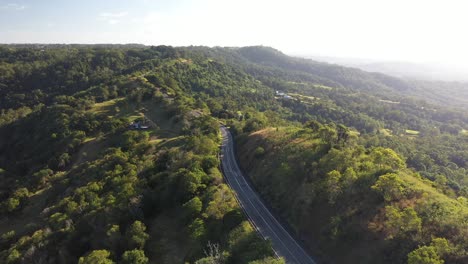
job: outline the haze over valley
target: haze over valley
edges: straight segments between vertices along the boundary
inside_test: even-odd
[[[370,72],[378,72],[401,78],[408,79],[435,81],[458,82],[468,83],[468,70],[464,69],[460,67],[434,63],[414,63],[399,61],[381,61],[369,59],[347,58],[318,56],[296,55],[299,57],[309,58],[314,60],[351,67],[358,68]]]

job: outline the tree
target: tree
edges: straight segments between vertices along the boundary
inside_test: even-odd
[[[259,260],[249,262],[249,264],[284,264],[286,263],[284,259],[282,258],[269,257]]]
[[[343,188],[350,188],[350,187],[357,179],[358,178],[356,173],[354,169],[352,167],[348,167],[345,171],[342,177],[342,182]]]
[[[395,170],[403,168],[405,164],[401,157],[394,151],[392,149],[380,147],[374,148],[370,155],[372,159],[373,162],[378,165],[381,170],[388,168],[391,169]]]
[[[194,263],[197,264],[222,264],[225,262],[225,258],[224,254],[220,251],[219,246],[219,244],[208,241],[207,247],[204,251],[206,257],[198,260]]]
[[[336,142],[337,140],[337,131],[332,127],[328,125],[324,125],[326,126],[322,126],[319,130],[319,134],[320,136],[324,141],[325,143],[332,144]]]
[[[436,248],[432,246],[422,246],[413,251],[408,254],[408,264],[443,264],[444,262],[440,257],[437,252]]]
[[[224,184],[220,184],[217,189],[213,196],[212,201],[210,201],[206,209],[206,214],[211,217],[218,219],[221,219],[228,212],[232,210],[236,207],[237,203],[233,194],[230,188],[229,188]]]
[[[62,153],[58,159],[57,163],[57,167],[60,169],[64,169],[66,165],[70,162],[70,155],[67,153],[63,153],[63,155]]]
[[[406,233],[410,233],[410,232],[418,234],[421,230],[422,226],[422,220],[418,215],[416,211],[411,207],[408,207],[403,209],[401,221],[402,221],[401,230]]]
[[[120,231],[120,227],[117,225],[112,225],[107,231],[106,233],[107,237],[107,248],[114,249],[114,250],[118,248],[122,239],[122,236]]]
[[[58,212],[51,215],[48,220],[51,226],[55,229],[57,229],[57,230],[65,227],[66,219],[67,221],[68,217],[66,213],[65,213]]]
[[[27,188],[20,188],[18,189],[14,192],[13,197],[17,198],[21,200],[22,200],[26,199],[29,195],[29,192]]]
[[[209,172],[210,169],[215,168],[219,165],[219,162],[216,156],[204,156],[202,162],[202,167],[205,172]]]
[[[433,238],[431,242],[431,246],[432,246],[436,249],[437,253],[441,256],[443,256],[452,252],[453,251],[453,247],[450,242],[446,240],[448,239],[442,238]]]
[[[109,258],[110,254],[110,252],[106,250],[94,250],[87,255],[83,257],[80,257],[78,264],[113,264],[114,262]]]
[[[443,175],[440,174],[436,175],[436,176],[434,181],[439,188],[444,188],[446,186],[447,182],[448,182],[446,177]]]
[[[322,124],[317,121],[313,120],[309,120],[311,121],[307,121],[304,125],[304,127],[310,128],[311,129],[315,132],[319,131],[322,126]]]
[[[388,239],[392,239],[399,236],[403,236],[407,234],[417,234],[421,231],[422,225],[422,221],[413,208],[409,207],[405,208],[401,210],[392,206],[385,206],[385,212],[386,220],[384,223],[384,231]]]
[[[337,128],[337,141],[338,143],[342,142],[343,144],[347,143],[348,140],[350,136],[350,129],[343,125],[338,125]]]
[[[194,153],[202,155],[212,155],[216,154],[218,150],[218,146],[215,141],[210,138],[210,137],[201,135],[203,136],[191,136],[187,145]]]
[[[229,247],[231,254],[230,260],[234,263],[247,263],[255,260],[262,259],[266,257],[273,256],[273,250],[272,252],[271,242],[260,237],[258,233],[253,229],[251,225],[248,221],[243,221],[239,226],[234,229],[229,233],[228,242]]]
[[[132,250],[123,252],[121,264],[146,264],[150,261],[149,260],[145,255],[144,251],[143,250],[136,249]]]
[[[187,217],[190,218],[194,217],[200,213],[203,205],[202,202],[198,196],[196,196],[184,204],[183,205],[184,210]]]
[[[45,168],[33,174],[32,176],[35,182],[40,183],[41,185],[47,182],[48,177],[52,176],[54,172],[51,169]]]
[[[11,264],[16,263],[20,260],[21,256],[21,253],[16,249],[12,249],[14,250],[11,250],[6,259],[7,264]]]
[[[146,226],[141,222],[137,220],[130,226],[126,233],[126,236],[129,248],[135,248],[142,249],[149,238],[149,235],[145,232],[146,230]]]
[[[196,240],[202,237],[205,233],[205,226],[204,222],[201,218],[197,218],[188,226],[188,230],[191,238],[195,240]]]
[[[179,185],[178,191],[179,193],[179,198],[185,201],[192,198],[197,192],[200,187],[202,187],[202,177],[207,174],[202,171],[197,170],[192,172],[186,169],[180,169],[176,174],[177,179],[178,177]]]
[[[337,198],[342,192],[340,184],[341,177],[341,173],[337,170],[333,170],[327,174],[325,181],[326,190],[328,195],[328,200],[330,204],[334,204]]]
[[[10,197],[12,198],[8,198],[4,203],[4,207],[7,212],[12,212],[16,210],[19,206],[20,204],[20,200],[16,198]]]
[[[247,118],[248,116],[246,113],[246,119],[248,119],[245,124],[244,128],[244,132],[251,132],[259,130],[265,127],[265,126],[268,122],[266,116],[262,113],[256,113],[255,116],[249,119]]]
[[[254,152],[255,157],[257,158],[261,158],[265,153],[265,149],[262,147],[260,146],[256,148]]]
[[[11,242],[11,240],[15,237],[16,233],[14,230],[10,230],[12,231],[9,231],[5,233],[0,236],[0,243],[6,243]]]
[[[389,202],[390,201],[401,199],[405,191],[405,183],[401,180],[397,174],[393,173],[388,173],[390,174],[381,175],[377,181],[371,188],[380,192],[382,195],[385,201]]]
[[[10,198],[3,202],[3,207],[6,212],[12,212],[21,208],[21,207],[26,201],[29,196],[29,192],[27,188],[20,188],[16,190],[15,191]]]

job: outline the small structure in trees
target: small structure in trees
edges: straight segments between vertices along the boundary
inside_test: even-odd
[[[129,124],[129,129],[138,130],[144,130],[149,129],[150,126],[147,124],[146,120],[140,121],[142,120],[136,120]]]

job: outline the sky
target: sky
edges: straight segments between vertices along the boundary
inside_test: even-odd
[[[468,1],[458,0],[283,0],[198,0],[82,0],[78,1],[58,0],[0,0],[0,43],[140,43],[148,45],[164,45],[181,46],[194,45],[217,46],[239,46],[258,45],[271,46],[288,54],[360,58],[379,60],[442,64],[468,69]]]

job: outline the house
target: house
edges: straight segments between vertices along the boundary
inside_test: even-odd
[[[149,128],[149,126],[147,125],[142,124],[142,122],[140,121],[135,121],[129,124],[129,129],[140,130],[144,130]]]
[[[283,97],[284,95],[285,97],[285,93],[284,92],[276,91],[276,95],[279,96]]]
[[[281,98],[290,100],[294,98],[289,95],[285,93],[280,91],[276,91],[276,96],[280,97],[276,99],[278,99]]]

